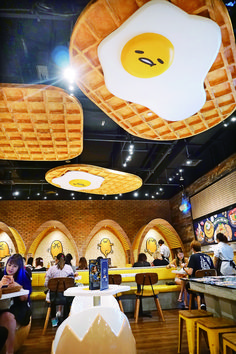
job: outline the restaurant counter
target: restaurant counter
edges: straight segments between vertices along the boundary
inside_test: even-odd
[[[198,291],[204,294],[207,310],[213,313],[217,317],[224,317],[230,319],[236,320],[236,276],[213,276],[215,277],[194,278],[190,279],[190,288],[196,291]]]

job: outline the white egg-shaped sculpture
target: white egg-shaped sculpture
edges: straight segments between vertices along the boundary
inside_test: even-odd
[[[114,354],[136,354],[136,343],[128,320],[124,313],[118,309],[109,307],[96,306],[70,316],[61,324],[56,333],[52,346],[51,354],[64,354],[67,352],[71,354],[95,354],[93,353],[101,354],[105,353]]]

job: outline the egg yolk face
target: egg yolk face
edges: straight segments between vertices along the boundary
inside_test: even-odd
[[[126,43],[122,50],[121,57],[121,62],[124,69],[130,74],[136,77],[143,78],[151,78],[159,75],[166,71],[171,65],[173,61],[174,55],[174,47],[172,43],[165,37],[159,34],[153,33],[144,33],[134,37]]]
[[[69,184],[73,186],[74,187],[86,187],[90,185],[91,183],[90,181],[81,179],[76,179],[69,181]]]

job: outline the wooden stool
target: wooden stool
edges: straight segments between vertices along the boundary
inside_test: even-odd
[[[202,310],[181,310],[183,311],[179,311],[179,325],[178,346],[178,353],[181,353],[182,336],[183,330],[183,321],[185,321],[186,325],[187,338],[188,344],[189,354],[194,354],[195,350],[195,333],[196,321],[200,318],[213,316],[213,314],[209,312]]]
[[[232,353],[232,351],[233,349],[236,353],[236,333],[226,333],[228,334],[223,334],[222,339],[223,337],[223,354],[227,354]]]
[[[219,354],[220,352],[220,345],[219,334],[222,333],[232,332],[236,332],[236,323],[235,321],[220,317],[221,318],[212,318],[214,317],[210,318],[199,319],[196,321],[197,327],[197,354],[200,354],[200,333],[202,332],[207,335],[210,352],[212,354]]]

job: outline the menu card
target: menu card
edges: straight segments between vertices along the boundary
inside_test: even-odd
[[[98,260],[96,259],[92,259],[94,260],[89,260],[89,290],[103,290],[108,289],[109,285],[108,268],[108,259],[102,259]]]

